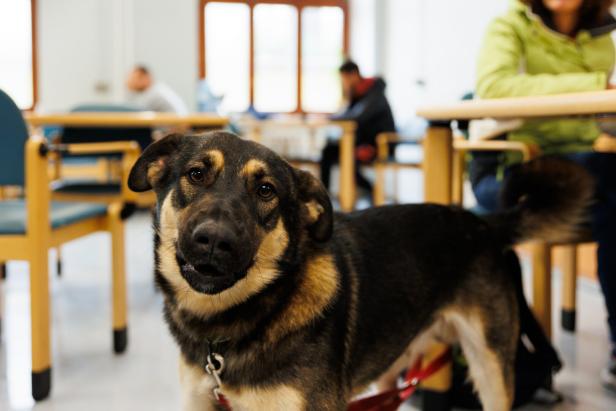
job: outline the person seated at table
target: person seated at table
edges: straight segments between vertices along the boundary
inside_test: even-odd
[[[165,112],[179,114],[183,115],[188,113],[188,109],[180,96],[167,85],[161,82],[155,80],[149,69],[142,65],[137,65],[132,69],[127,78],[126,85],[130,92],[129,97],[129,102],[133,105],[146,111]]]
[[[341,112],[330,117],[333,120],[350,120],[356,122],[356,134],[355,138],[356,150],[356,160],[363,163],[371,162],[375,158],[376,148],[376,137],[379,133],[395,131],[395,127],[393,115],[385,93],[386,84],[381,77],[366,78],[361,75],[358,65],[352,61],[348,60],[341,65],[339,70],[344,97],[348,104]],[[339,161],[339,142],[330,139],[327,143],[322,152],[320,164],[320,173],[323,184],[329,189],[331,167]],[[356,181],[358,186],[368,192],[372,193],[372,183],[356,168]]]
[[[488,28],[478,60],[476,92],[479,98],[498,98],[592,91],[610,88],[609,78],[614,67],[615,52],[610,33],[616,26],[616,21],[609,11],[613,0],[516,0],[507,14],[494,20]],[[591,210],[592,218],[591,228],[594,238],[598,243],[598,276],[605,299],[608,316],[607,321],[613,347],[608,365],[601,373],[601,380],[608,387],[616,389],[616,154],[593,151],[600,140],[612,138],[603,132],[596,121],[585,119],[565,119],[561,120],[528,120],[519,128],[507,134],[506,139],[527,143],[534,154],[563,156],[585,167],[596,178],[596,200]],[[471,181],[478,204],[489,210],[497,208],[502,175],[507,173],[507,166],[519,160],[513,155],[485,154],[476,153],[471,164]]]

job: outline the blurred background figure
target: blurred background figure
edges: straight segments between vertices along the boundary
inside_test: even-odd
[[[178,114],[188,114],[188,109],[184,102],[175,91],[174,91],[167,85],[159,81],[155,81],[153,76],[148,68],[142,65],[138,65],[133,68],[128,77],[126,83],[127,87],[130,92],[129,97],[129,102],[137,107],[147,111],[168,112]]]
[[[362,163],[369,163],[376,157],[376,136],[382,132],[395,132],[395,127],[393,115],[385,93],[386,82],[380,77],[368,78],[362,77],[358,66],[355,62],[348,60],[341,65],[339,69],[343,92],[347,105],[340,113],[331,116],[331,120],[351,120],[356,122],[356,161]],[[334,164],[338,163],[339,155],[339,142],[331,138],[323,149],[320,164],[321,179],[325,186],[329,188],[331,169]],[[372,191],[372,183],[356,169],[356,179],[358,187],[364,190],[369,195]]]

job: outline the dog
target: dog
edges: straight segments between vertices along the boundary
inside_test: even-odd
[[[172,134],[150,145],[141,155],[129,175],[129,188],[138,192],[153,189],[157,196],[154,227],[157,282],[165,297],[164,316],[181,351],[180,376],[184,411],[220,410],[216,395],[223,394],[232,410],[346,410],[348,401],[375,381],[385,388],[434,341],[460,344],[468,361],[470,375],[485,410],[502,411],[512,408],[514,360],[519,331],[520,288],[520,269],[513,245],[529,238],[563,238],[580,222],[591,194],[589,177],[573,166],[548,159],[523,165],[504,191],[509,207],[505,212],[481,218],[460,208],[429,204],[385,206],[346,214],[334,214],[328,192],[312,174],[293,167],[266,147],[222,131],[196,135]]]

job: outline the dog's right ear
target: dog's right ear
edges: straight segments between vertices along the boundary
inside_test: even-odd
[[[329,195],[326,189],[320,181],[310,173],[303,170],[295,169],[295,173],[299,194],[299,198],[303,212],[306,226],[312,238],[319,242],[325,242],[332,236],[333,230],[333,210]]]
[[[143,152],[131,170],[128,181],[128,185],[130,189],[136,192],[143,192],[151,189],[157,185],[168,173],[168,163],[171,154],[179,148],[183,136],[179,134],[171,134],[149,145]]]

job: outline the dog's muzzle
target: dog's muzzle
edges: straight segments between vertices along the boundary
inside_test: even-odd
[[[180,237],[176,257],[182,275],[192,288],[199,292],[210,294],[216,294],[230,287],[239,280],[245,277],[249,268],[252,264],[251,259],[242,254],[246,251],[240,248],[241,241],[240,236],[226,223],[208,219],[200,223]]]

